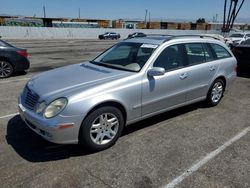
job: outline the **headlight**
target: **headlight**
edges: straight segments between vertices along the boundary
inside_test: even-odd
[[[51,118],[57,115],[64,109],[67,104],[67,99],[65,98],[61,98],[57,99],[50,103],[45,110],[44,115],[47,118]]]
[[[46,103],[43,101],[44,102],[40,103],[36,109],[36,113],[38,114],[42,112],[45,108],[46,107]]]

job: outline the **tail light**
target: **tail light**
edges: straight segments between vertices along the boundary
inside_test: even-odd
[[[27,50],[19,50],[15,52],[19,53],[18,54],[22,56],[27,58],[28,56]]]

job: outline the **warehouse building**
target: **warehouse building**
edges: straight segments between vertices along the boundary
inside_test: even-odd
[[[146,22],[139,19],[135,20],[127,19],[109,20],[101,19],[81,19],[59,18],[52,18],[30,17],[8,16],[0,16],[0,26],[17,26],[40,27],[50,27],[73,28],[113,28],[136,29],[159,29],[182,30],[221,30],[223,23],[215,23],[211,22],[205,23],[178,22],[173,22],[160,20],[160,21],[155,20]],[[234,29],[250,29],[249,26],[244,23],[234,23]]]

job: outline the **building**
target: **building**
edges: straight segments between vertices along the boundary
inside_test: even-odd
[[[145,23],[145,21],[141,19],[137,19],[133,20],[129,19],[107,20],[103,19],[81,19],[59,18],[53,18],[31,17],[9,16],[0,16],[0,26],[16,26],[39,27],[51,27],[74,28],[108,28],[141,29],[159,29],[182,30],[221,30],[223,23],[216,23],[212,22],[204,23],[179,22],[171,22],[164,20],[154,20]],[[247,24],[243,23],[235,23],[233,29],[240,30],[249,30],[250,28]]]

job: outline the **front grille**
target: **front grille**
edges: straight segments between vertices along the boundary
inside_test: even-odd
[[[37,94],[32,91],[26,86],[24,92],[24,99],[25,107],[31,110],[35,110],[34,109],[39,99],[39,96]]]

